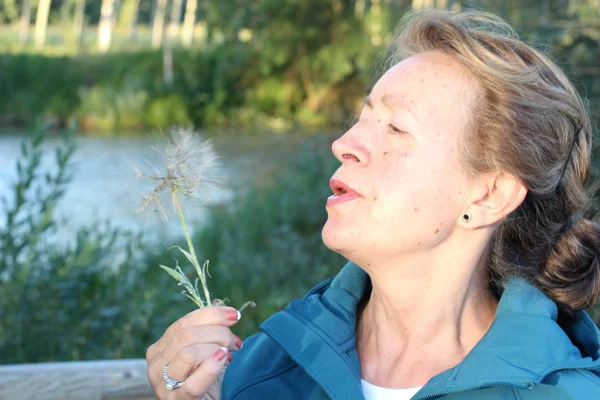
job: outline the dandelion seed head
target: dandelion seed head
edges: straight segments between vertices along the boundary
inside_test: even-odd
[[[146,183],[150,183],[150,188],[140,198],[140,212],[154,211],[160,214],[163,219],[167,219],[169,214],[167,204],[170,204],[169,198],[174,195],[181,195],[181,199],[187,208],[193,206],[193,201],[198,200],[204,203],[208,201],[210,192],[220,189],[219,184],[221,180],[219,174],[220,160],[211,141],[202,137],[192,129],[177,128],[170,131],[167,137],[156,143],[152,147],[160,158],[160,163],[146,163],[144,168],[138,167],[134,169],[135,175]]]

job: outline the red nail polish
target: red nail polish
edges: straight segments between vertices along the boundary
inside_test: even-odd
[[[227,319],[231,321],[237,321],[240,319],[241,315],[238,310],[232,309],[225,309],[224,311]]]
[[[217,359],[218,361],[222,361],[229,353],[227,348],[226,347],[222,347],[214,353],[213,357]]]
[[[242,348],[243,344],[243,343],[242,339],[236,336],[235,339],[234,343],[238,350]]]
[[[231,353],[228,353],[227,359],[228,357],[228,363],[229,363],[231,362],[233,357]]]

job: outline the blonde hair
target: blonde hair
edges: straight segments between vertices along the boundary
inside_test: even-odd
[[[427,10],[410,13],[401,20],[400,28],[388,49],[386,69],[410,56],[428,51],[443,52],[461,63],[478,82],[479,94],[477,105],[472,107],[470,127],[461,144],[465,167],[470,173],[504,171],[518,178],[529,189],[525,200],[514,212],[503,220],[491,239],[488,264],[491,287],[500,291],[507,276],[522,275],[556,301],[561,310],[569,314],[592,305],[600,292],[600,226],[591,220],[593,209],[584,187],[589,178],[592,140],[592,126],[584,102],[561,69],[545,55],[522,42],[512,28],[501,18],[485,12],[470,12],[456,13],[439,10]]]

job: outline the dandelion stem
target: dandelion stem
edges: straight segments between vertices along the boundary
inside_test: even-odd
[[[204,293],[205,297],[205,301],[203,303],[207,306],[211,305],[210,295],[207,287],[206,278],[204,274],[199,265],[188,229],[187,225],[182,209],[181,205],[177,196],[176,192],[171,191],[173,204],[176,209],[181,221],[188,247],[190,253],[192,257],[194,266],[199,276]]]

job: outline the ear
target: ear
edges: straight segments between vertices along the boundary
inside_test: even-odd
[[[523,201],[527,193],[527,190],[523,183],[512,175],[507,173],[502,172],[484,176],[473,188],[472,186],[470,203],[466,205],[465,210],[471,217],[468,223],[460,218],[460,223],[465,227],[474,228],[493,225],[497,223],[517,208]]]

